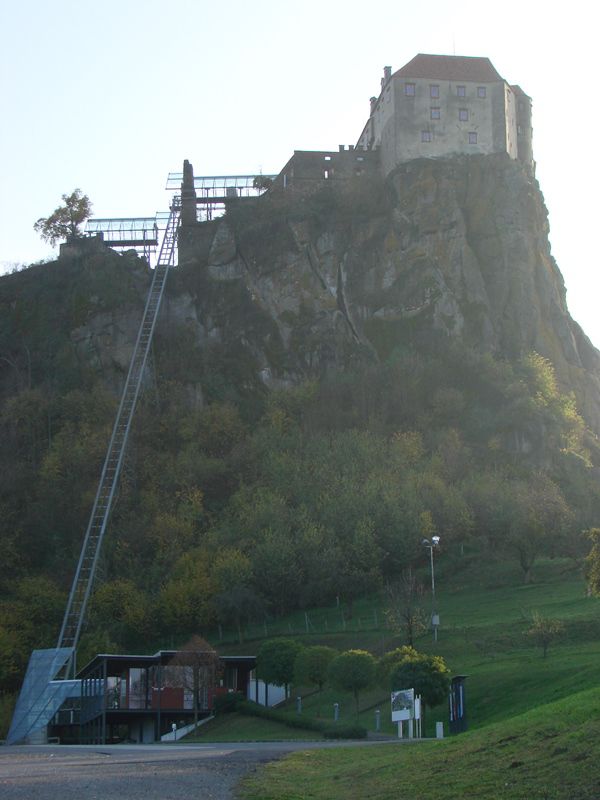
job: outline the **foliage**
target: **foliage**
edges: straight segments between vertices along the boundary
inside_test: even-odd
[[[244,694],[240,692],[228,692],[225,694],[219,694],[215,696],[213,707],[214,713],[217,715],[235,712],[245,700]]]
[[[287,686],[294,680],[294,664],[302,645],[295,640],[287,638],[280,638],[264,642],[257,651],[256,672],[258,678],[262,679],[265,683],[280,686],[285,686],[287,695]]]
[[[415,648],[409,645],[404,645],[387,652],[378,660],[376,673],[378,683],[388,690],[392,671],[406,658],[415,658],[419,655]]]
[[[241,713],[275,721],[292,728],[310,730],[322,733],[325,738],[336,739],[359,739],[366,738],[366,730],[358,724],[350,725],[346,724],[333,726],[323,721],[315,719],[305,715],[301,716],[290,716],[277,710],[273,709],[248,701],[242,701],[237,704],[236,709]]]
[[[391,690],[414,688],[416,694],[421,696],[423,703],[427,706],[432,707],[439,704],[447,697],[450,684],[450,671],[441,656],[419,653],[406,655],[391,672],[390,677]]]
[[[306,647],[299,651],[294,664],[294,680],[296,684],[305,684],[317,686],[321,693],[323,686],[327,680],[329,666],[331,662],[337,655],[337,651],[330,647],[322,645],[313,645],[315,646]]]
[[[364,650],[349,650],[340,654],[330,662],[328,673],[330,682],[333,686],[345,691],[353,692],[357,716],[359,709],[359,695],[360,691],[370,686],[374,682],[376,661],[372,654]]]
[[[585,575],[589,593],[596,597],[600,596],[600,528],[592,528],[586,532],[588,537],[592,541],[592,546],[585,560]]]
[[[49,242],[53,247],[59,240],[80,235],[80,226],[90,217],[92,206],[88,196],[82,193],[81,189],[75,189],[70,195],[62,194],[63,205],[59,206],[46,218],[39,218],[34,225],[34,230],[39,233],[42,239]]]
[[[551,643],[557,640],[565,632],[565,625],[561,620],[545,617],[536,611],[533,613],[532,624],[527,633],[538,646],[542,648],[543,658],[546,658],[548,649]]]
[[[159,332],[155,341],[155,380],[140,400],[86,630],[87,644],[107,642],[116,650],[181,642],[216,625],[233,629],[241,642],[248,629],[295,611],[320,606],[339,609],[339,622],[350,627],[356,602],[384,586],[396,587],[396,601],[388,601],[390,623],[408,642],[417,638],[422,621],[417,589],[403,599],[397,590],[405,574],[419,575],[426,566],[419,538],[434,531],[442,537],[441,574],[477,562],[515,560],[525,583],[533,582],[542,557],[584,556],[580,530],[599,524],[600,494],[593,466],[600,455],[570,396],[562,393],[551,365],[535,353],[511,362],[439,338],[385,336],[385,356],[378,364],[353,364],[290,389],[267,392],[240,343],[202,347],[184,325]],[[122,258],[108,254],[100,260],[57,264],[57,270],[33,268],[0,281],[0,434],[5,445],[0,454],[0,573],[2,634],[8,651],[0,676],[0,688],[8,688],[20,679],[30,648],[55,640],[110,432],[121,373],[104,358],[75,344],[80,328],[99,314],[139,307],[146,273],[123,267]],[[246,253],[257,247],[273,225],[287,227],[294,214],[318,229],[326,197],[310,199],[301,209],[266,194],[257,204],[231,209],[230,223],[244,230]],[[365,197],[338,198],[332,211],[344,226],[362,213],[361,201],[385,215],[387,201],[374,190]],[[219,302],[235,302],[233,287]],[[588,561],[590,585],[594,584],[592,561]],[[201,384],[203,403],[193,392]],[[31,580],[25,593],[20,581]]]

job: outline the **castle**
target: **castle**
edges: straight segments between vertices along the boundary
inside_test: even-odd
[[[459,154],[485,154],[505,152],[512,158],[521,161],[528,172],[535,174],[532,146],[531,100],[518,85],[509,85],[496,70],[488,58],[419,54],[393,74],[390,66],[385,66],[379,96],[370,99],[370,114],[356,145],[340,145],[338,151],[296,151],[277,177],[277,184],[282,188],[309,189],[315,181],[347,179],[371,171],[377,171],[385,177],[401,163],[424,157],[441,157]]]
[[[400,163],[422,157],[436,157],[457,154],[485,154],[505,152],[512,158],[521,160],[528,170],[533,171],[531,100],[519,86],[508,84],[498,73],[488,58],[420,54],[392,75],[391,67],[385,67],[379,97],[371,97],[370,116],[358,140],[357,150],[380,151],[380,164],[383,174],[387,175]]]
[[[379,96],[370,99],[370,115],[355,145],[340,145],[337,151],[296,151],[277,176],[266,176],[275,189],[309,193],[327,182],[339,183],[362,175],[377,174],[386,177],[399,165],[420,158],[436,158],[457,155],[504,153],[521,163],[528,174],[534,177],[535,167],[532,147],[531,100],[518,85],[511,85],[501,77],[488,58],[419,54],[393,74],[390,66],[384,67]],[[182,222],[184,227],[196,221],[196,204],[222,204],[231,197],[242,196],[239,188],[225,187],[213,197],[208,190],[198,195],[195,189],[203,187],[207,179],[195,179],[191,165],[186,160],[183,174],[174,174],[179,181],[182,177]]]

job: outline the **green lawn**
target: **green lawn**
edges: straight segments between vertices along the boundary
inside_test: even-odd
[[[534,583],[523,586],[518,572],[511,564],[474,565],[461,573],[440,575],[438,598],[442,624],[437,645],[428,633],[417,641],[417,649],[442,654],[454,674],[467,674],[468,733],[444,741],[296,754],[264,769],[245,784],[245,799],[284,800],[311,798],[384,798],[401,796],[445,800],[469,797],[494,800],[501,798],[588,800],[600,798],[600,747],[595,746],[600,730],[600,651],[600,601],[585,596],[585,586],[580,574],[568,561],[550,560],[537,564]],[[377,654],[399,643],[383,627],[353,631],[349,621],[344,632],[301,636],[306,644],[326,643],[338,648],[363,647]],[[339,702],[342,722],[355,720],[353,698],[326,688],[322,694],[304,695],[302,713],[332,719],[334,702]],[[527,634],[533,611],[562,620],[566,629],[561,639],[551,645],[546,660]],[[375,708],[381,708],[382,732],[396,733],[390,720],[389,693],[385,686],[362,693],[360,721],[369,730],[374,730]],[[355,613],[364,619],[383,618],[378,598],[368,598],[355,606]],[[436,720],[448,721],[446,705],[428,711],[426,734],[432,736]],[[294,715],[295,697],[303,688],[294,688],[287,713]]]
[[[442,654],[454,674],[468,674],[466,685],[470,728],[479,728],[600,683],[600,613],[600,601],[585,596],[585,583],[569,562],[557,559],[539,562],[534,583],[523,586],[517,570],[509,564],[488,565],[488,574],[475,570],[445,578],[446,587],[438,592],[442,623],[438,644],[434,645],[429,633],[419,638],[416,649]],[[321,642],[342,649],[351,646],[369,649],[376,653],[401,643],[381,628],[360,633],[348,632],[325,636],[302,637],[306,644]],[[355,719],[353,697],[326,688],[321,695],[312,694],[303,698],[304,713],[333,720],[333,702],[340,703],[340,719],[347,723]],[[551,646],[546,660],[527,634],[533,611],[563,620],[566,629],[561,639]],[[390,718],[388,687],[381,687],[362,694],[360,721],[369,730],[374,730],[375,708],[380,708],[383,732],[395,733]],[[381,609],[377,612],[377,598],[370,598],[357,605],[356,611],[366,618],[375,612],[382,619]],[[448,720],[447,707],[429,710],[427,729],[432,736],[436,720]],[[294,713],[296,695],[309,690],[294,688],[288,711]]]
[[[246,800],[361,800],[386,800],[406,796],[414,800],[462,800],[469,797],[479,800],[597,800],[600,796],[600,690],[596,688],[538,708],[509,720],[442,741],[296,753],[267,766],[244,781],[241,796]]]

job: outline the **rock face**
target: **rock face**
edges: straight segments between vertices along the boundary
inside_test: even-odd
[[[351,187],[355,197],[340,201],[339,213],[318,215],[297,211],[308,201],[281,198],[282,212],[274,198],[270,216],[246,217],[240,223],[234,214],[213,223],[208,245],[206,225],[184,232],[180,248],[180,292],[191,293],[196,311],[187,318],[196,327],[198,344],[218,342],[226,347],[238,345],[254,365],[256,375],[269,386],[293,384],[305,378],[348,367],[357,359],[385,358],[396,346],[430,334],[457,337],[472,346],[511,359],[533,349],[553,362],[562,387],[575,391],[582,412],[594,429],[600,432],[600,355],[568,313],[563,279],[549,250],[547,214],[538,184],[517,163],[503,155],[413,161],[400,167],[389,179],[390,202],[361,213],[361,187]],[[377,187],[365,186],[365,193],[377,191]],[[184,301],[172,296],[171,305]]]
[[[502,154],[411,161],[394,172],[385,184],[360,180],[337,193],[327,187],[307,197],[273,192],[254,204],[247,201],[229,209],[225,217],[207,223],[183,225],[179,240],[179,266],[170,276],[157,333],[158,368],[167,373],[177,361],[193,405],[224,395],[219,387],[228,381],[251,391],[290,386],[362,363],[388,357],[395,348],[449,336],[467,345],[511,360],[533,350],[552,361],[563,390],[575,391],[580,412],[595,431],[600,433],[600,355],[568,313],[563,279],[549,251],[547,214],[539,187],[517,162]],[[123,275],[132,271],[126,303],[87,303],[87,314],[68,334],[79,359],[88,359],[114,392],[122,385],[149,279],[149,273],[108,252],[105,267]],[[65,264],[71,282],[77,265]],[[93,274],[102,267],[97,254]],[[171,355],[160,359],[161,346]]]

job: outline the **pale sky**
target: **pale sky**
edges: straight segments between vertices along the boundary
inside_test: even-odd
[[[426,3],[382,0],[376,3],[333,0],[230,0],[220,3],[210,0],[0,0],[0,271],[54,254],[31,229],[36,219],[49,214],[59,204],[61,195],[79,187],[92,198],[94,215],[101,217],[146,216],[169,207],[164,187],[168,171],[181,171],[183,158],[191,159],[196,175],[277,173],[296,149],[337,149],[338,145],[355,143],[368,116],[370,96],[377,95],[384,64],[396,70],[419,52],[489,57],[506,81],[519,84],[533,99],[534,150],[538,177],[550,214],[552,251],[565,278],[570,311],[596,345],[600,346],[600,322],[596,303],[600,285],[595,201],[600,169],[595,136],[599,120],[596,22],[593,3],[576,0],[567,4],[526,0],[492,3],[485,0],[430,0]]]

